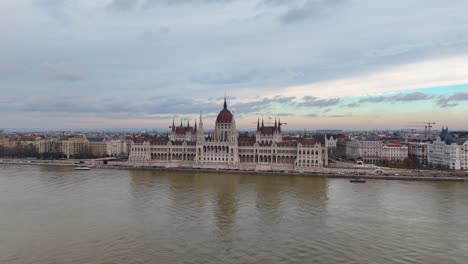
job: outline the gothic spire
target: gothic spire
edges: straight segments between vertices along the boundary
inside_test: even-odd
[[[262,122],[261,126],[264,127],[264,121],[262,116]]]
[[[200,118],[199,123],[200,127],[203,127],[202,115],[202,111],[200,111]]]
[[[227,105],[226,96],[224,98],[224,109],[227,109]]]
[[[260,130],[260,121],[258,116],[257,123],[257,130]]]

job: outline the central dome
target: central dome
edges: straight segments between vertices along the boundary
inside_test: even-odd
[[[226,98],[225,97],[224,103],[224,107],[218,115],[216,121],[216,123],[231,123],[233,119],[233,115],[232,114],[227,108]]]

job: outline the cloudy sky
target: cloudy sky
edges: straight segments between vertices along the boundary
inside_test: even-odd
[[[351,0],[17,0],[0,2],[0,128],[52,128],[65,129],[88,128],[167,128],[173,118],[195,118],[202,110],[207,125],[212,126],[217,113],[222,107],[223,96],[227,94],[229,107],[235,114],[238,126],[243,129],[254,128],[257,117],[279,116],[292,129],[349,128],[408,128],[408,122],[429,121],[456,129],[468,129],[468,0],[403,0],[385,1]]]

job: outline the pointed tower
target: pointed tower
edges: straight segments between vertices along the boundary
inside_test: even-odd
[[[200,127],[203,127],[202,114],[201,110],[200,112],[200,116],[199,123]]]
[[[173,118],[172,127],[172,131],[175,132],[176,128],[174,119]]]
[[[200,110],[199,126],[197,130],[197,144],[202,144],[205,140],[205,134],[203,124],[202,116],[202,112]]]
[[[227,109],[227,104],[226,95],[224,98],[224,109]]]
[[[257,131],[261,130],[260,129],[260,120],[258,116],[257,121]]]

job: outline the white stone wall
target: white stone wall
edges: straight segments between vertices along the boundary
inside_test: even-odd
[[[107,154],[107,155],[111,157],[115,157],[125,155],[127,154],[127,145],[126,141],[122,140],[110,140],[106,142]]]
[[[451,169],[456,170],[468,170],[468,141],[462,145],[458,145],[454,143],[449,145],[447,144],[438,137],[434,142],[428,144],[428,163],[436,167]]]
[[[382,148],[382,159],[385,160],[393,162],[403,162],[408,156],[408,147],[403,145],[397,146],[388,145],[384,145]]]

